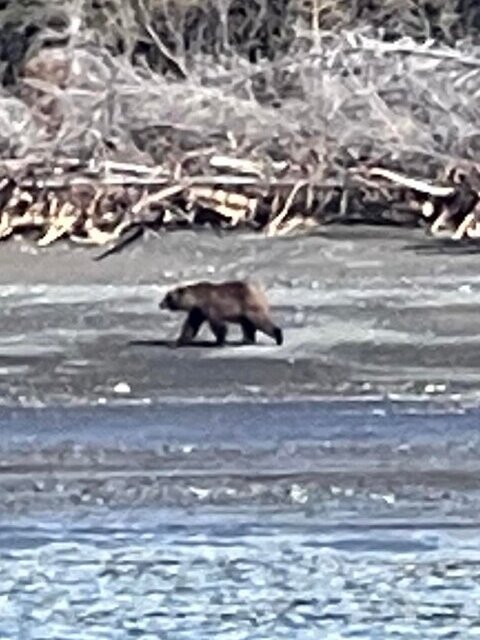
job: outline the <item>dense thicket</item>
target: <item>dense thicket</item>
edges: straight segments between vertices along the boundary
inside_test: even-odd
[[[171,53],[177,55],[194,55],[199,52],[217,55],[234,50],[252,60],[265,56],[271,58],[285,53],[295,40],[295,27],[307,32],[313,28],[324,30],[360,29],[366,26],[372,27],[387,41],[406,36],[419,40],[431,37],[450,46],[468,37],[477,42],[480,36],[480,4],[475,0],[114,0],[1,0],[0,5],[1,47],[0,58],[14,68],[18,66],[32,41],[43,31],[42,40],[61,40],[73,16],[82,15],[84,28],[91,29],[95,41],[115,54],[127,53],[135,58],[143,54],[154,67],[161,67],[161,56],[151,33],[152,28]]]
[[[190,152],[214,143],[220,151],[234,147],[237,152],[270,157],[291,157],[296,163],[354,161],[359,157],[389,157],[392,162],[405,164],[421,157],[421,169],[444,163],[445,158],[474,159],[480,146],[479,115],[480,4],[474,0],[221,0],[0,0],[0,73],[4,89],[0,96],[0,156],[19,156],[31,151],[79,156],[144,154],[158,162],[180,151]],[[51,59],[65,68],[52,72]]]

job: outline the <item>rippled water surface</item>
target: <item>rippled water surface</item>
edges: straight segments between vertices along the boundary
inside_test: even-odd
[[[298,513],[260,511],[181,513],[163,509],[106,516],[92,513],[83,517],[55,516],[44,522],[4,525],[0,531],[2,580],[0,598],[2,603],[1,638],[215,638],[477,638],[480,631],[480,553],[477,530],[412,528],[403,523],[380,527],[363,523],[329,525],[317,518],[310,519]]]
[[[325,402],[206,404],[90,408],[1,410],[0,484],[0,639],[227,638],[372,639],[478,638],[480,634],[480,473],[478,455],[480,415],[476,409],[435,403]]]

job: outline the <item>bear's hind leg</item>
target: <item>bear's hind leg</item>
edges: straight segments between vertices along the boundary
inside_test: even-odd
[[[256,314],[248,316],[248,321],[258,330],[273,338],[278,346],[283,345],[283,334],[282,330],[271,321],[268,317],[263,314]]]

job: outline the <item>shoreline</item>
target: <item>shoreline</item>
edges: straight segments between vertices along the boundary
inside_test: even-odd
[[[120,402],[153,404],[191,398],[209,401],[223,397],[235,401],[283,398],[345,399],[350,397],[407,398],[433,398],[447,402],[475,404],[480,397],[480,276],[476,254],[422,254],[417,248],[424,234],[402,229],[327,227],[322,234],[276,239],[234,233],[219,239],[214,233],[180,232],[153,236],[99,263],[91,260],[96,251],[59,245],[37,253],[21,242],[3,246],[0,255],[0,294],[2,301],[0,344],[0,405],[16,406],[93,405]],[[278,347],[262,336],[255,346],[238,346],[236,327],[230,332],[231,343],[222,348],[209,346],[208,330],[198,336],[208,344],[178,349],[170,348],[182,321],[182,314],[160,313],[157,303],[167,288],[185,280],[242,278],[253,277],[265,286],[274,316],[285,331],[285,345]]]
[[[420,516],[446,522],[460,518],[477,520],[480,492],[478,449],[478,410],[444,414],[424,406],[412,412],[408,407],[378,407],[373,403],[354,406],[342,403],[313,405],[307,403],[250,405],[186,406],[180,402],[175,406],[160,406],[138,409],[119,407],[97,407],[70,409],[0,410],[2,441],[0,449],[0,521],[9,514],[30,514],[88,509],[91,514],[97,509],[167,508],[239,510],[251,507],[273,506],[285,510],[318,511],[334,515],[345,509],[364,517],[373,515],[380,520],[394,516],[409,521]]]

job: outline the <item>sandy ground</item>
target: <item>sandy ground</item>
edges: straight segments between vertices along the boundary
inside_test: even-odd
[[[0,395],[2,404],[14,405],[102,403],[112,400],[146,403],[173,397],[273,397],[342,396],[398,394],[404,396],[430,395],[475,401],[480,387],[479,315],[480,289],[477,248],[445,246],[425,237],[422,231],[378,228],[329,228],[315,236],[269,240],[253,234],[230,234],[221,238],[212,233],[179,232],[150,237],[100,262],[92,261],[98,250],[57,245],[42,251],[18,242],[1,245],[0,292],[2,299],[0,346]],[[169,343],[176,335],[183,317],[159,311],[158,302],[167,287],[182,281],[203,278],[221,279],[247,276],[256,278],[266,286],[275,318],[285,330],[285,344],[280,349],[264,336],[256,346],[239,346],[236,328],[231,331],[232,344],[220,349],[207,345],[174,350]],[[201,338],[210,341],[207,329]]]

